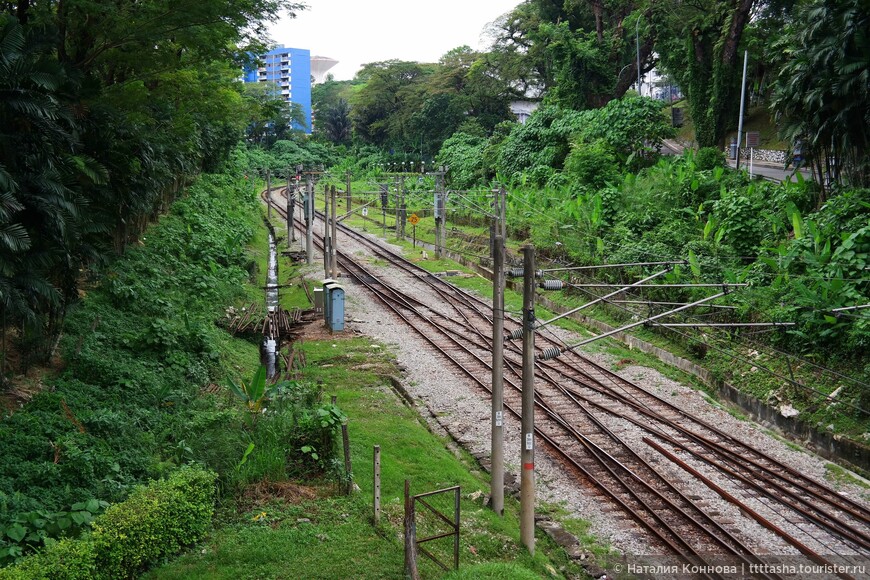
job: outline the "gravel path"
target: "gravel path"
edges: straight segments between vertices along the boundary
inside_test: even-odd
[[[346,290],[346,329],[384,343],[395,352],[399,365],[404,369],[403,386],[420,409],[447,431],[458,442],[487,466],[490,448],[490,400],[488,395],[459,372],[415,333],[403,324],[349,277],[341,280]],[[755,424],[736,419],[700,392],[670,379],[653,369],[617,361],[613,356],[597,353],[584,353],[588,358],[661,397],[675,401],[694,416],[718,427],[814,479],[824,480],[826,461],[806,452],[798,451],[766,433],[765,429]],[[538,447],[536,455],[537,501],[561,505],[567,511],[592,523],[591,533],[625,554],[649,554],[655,552],[622,512],[603,501]],[[645,433],[626,421],[612,417],[605,420],[634,450],[649,460],[668,478],[680,482],[684,492],[757,553],[795,554],[796,550],[688,475],[640,440]],[[505,471],[518,477],[520,460],[519,420],[505,414]],[[399,275],[371,260],[370,264],[377,275],[389,276],[391,281],[406,290],[413,288],[419,298],[421,291],[414,276]],[[341,250],[359,259],[369,253],[346,236],[340,236]],[[733,492],[754,509],[771,512],[763,500],[732,487]],[[839,490],[853,499],[867,502],[867,491],[850,485],[843,485]],[[723,483],[708,467],[690,460],[694,467]],[[579,338],[561,330],[554,330],[564,341],[573,342]],[[313,280],[322,276],[322,267],[312,266],[308,274]],[[789,523],[781,518],[776,523],[788,529]]]

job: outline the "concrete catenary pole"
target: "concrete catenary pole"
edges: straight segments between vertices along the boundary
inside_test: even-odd
[[[492,508],[498,515],[503,515],[504,505],[504,465],[503,390],[503,369],[504,359],[503,355],[504,339],[504,240],[500,235],[495,237],[493,263],[493,333],[492,386],[491,459],[491,496]]]
[[[307,203],[304,204],[306,225],[306,264],[310,265],[313,264],[313,227],[314,205],[314,186],[311,177],[308,177],[306,185],[306,199]]]
[[[520,524],[521,543],[527,548],[530,554],[534,555],[535,544],[534,531],[535,498],[534,435],[534,379],[535,361],[534,357],[535,289],[535,255],[533,246],[529,245],[523,247],[524,263],[524,287],[522,317],[523,322],[521,433],[521,474],[520,499],[521,503]]]
[[[287,171],[287,248],[289,251],[291,242],[293,242],[293,237],[295,233],[295,229],[293,226],[293,203],[295,199],[293,195],[293,190],[292,179],[290,176],[290,169],[288,166]]]
[[[330,261],[331,251],[330,228],[330,220],[329,205],[330,201],[329,186],[325,184],[324,193],[323,232],[323,254],[324,278],[331,278],[331,266]]]
[[[445,243],[444,238],[444,228],[446,208],[444,187],[444,168],[442,165],[435,174],[436,183],[435,200],[436,246],[435,250],[436,254],[436,258],[441,259],[443,256],[443,252]]]
[[[337,255],[338,252],[337,247],[337,201],[336,188],[333,184],[331,187],[331,225],[330,248],[330,256],[331,276],[334,280],[338,278]]]
[[[401,200],[400,179],[399,175],[395,175],[395,234],[397,238],[401,238],[401,222],[400,218],[401,208]]]
[[[406,199],[407,189],[405,185],[405,179],[406,178],[402,177],[401,190],[401,202],[400,219],[401,227],[400,226],[401,233],[401,239],[405,239],[406,235],[406,220],[407,216]]]

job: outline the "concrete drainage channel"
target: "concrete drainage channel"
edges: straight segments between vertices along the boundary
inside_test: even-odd
[[[268,268],[265,291],[265,300],[268,318],[271,322],[273,314],[279,310],[278,287],[278,273],[277,244],[274,229],[271,224],[266,222],[269,232],[269,249]],[[281,371],[278,367],[277,353],[279,337],[277,328],[272,324],[268,322],[260,348],[261,363],[267,368],[267,378],[271,379]]]

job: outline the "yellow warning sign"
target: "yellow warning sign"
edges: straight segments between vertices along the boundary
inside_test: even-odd
[[[411,214],[408,220],[412,225],[416,225],[419,222],[420,218],[415,214]]]

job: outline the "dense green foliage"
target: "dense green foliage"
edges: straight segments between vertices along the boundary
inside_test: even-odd
[[[219,169],[259,109],[259,99],[244,94],[237,80],[248,50],[259,52],[263,26],[284,10],[298,10],[301,5],[281,0],[219,0],[122,2],[109,4],[84,0],[40,2],[5,2],[0,10],[0,323],[6,335],[17,339],[26,364],[46,357],[68,309],[77,298],[82,270],[133,243],[149,221],[170,205],[193,175]]]
[[[430,64],[396,61],[390,61],[367,64],[356,77],[365,83],[350,97],[351,112],[355,134],[362,142],[377,145],[410,155],[409,159],[432,159],[445,140],[457,130],[482,134],[491,130],[498,123],[509,118],[508,101],[512,94],[505,80],[493,76],[485,56],[474,52],[467,47],[461,47],[448,52],[438,63]]]
[[[514,81],[523,93],[541,93],[547,103],[577,110],[600,107],[613,99],[621,98],[638,77],[638,59],[643,74],[653,67],[653,38],[645,26],[636,30],[641,35],[639,47],[635,35],[639,14],[645,7],[643,2],[624,0],[606,3],[565,2],[561,3],[542,0],[533,0],[519,4],[514,10],[498,19],[492,28],[491,34],[495,40],[491,60],[499,74]]]
[[[661,103],[647,98],[632,97],[611,101],[601,108],[583,112],[580,121],[581,128],[578,135],[580,143],[603,142],[614,152],[622,165],[630,167],[640,167],[646,164],[658,154],[663,140],[674,136],[674,130],[663,116]]]
[[[483,151],[486,144],[486,139],[461,132],[457,132],[444,142],[438,156],[438,164],[449,166],[452,183],[455,187],[466,189],[470,188],[480,183],[486,176],[483,160]]]
[[[160,558],[177,553],[181,548],[195,543],[211,529],[215,500],[215,474],[198,468],[181,467],[164,480],[155,481],[135,489],[125,501],[112,506],[93,522],[93,531],[89,536],[77,540],[65,539],[51,545],[41,553],[25,559],[15,567],[0,570],[0,580],[89,579],[129,578]]]
[[[52,388],[37,395],[24,410],[5,418],[0,425],[6,451],[0,459],[0,529],[18,523],[35,530],[21,515],[27,511],[55,512],[92,499],[116,501],[124,497],[133,484],[191,459],[204,418],[197,392],[200,386],[222,378],[221,355],[226,339],[214,324],[222,306],[240,298],[241,285],[248,279],[248,261],[241,248],[253,232],[249,216],[256,206],[252,192],[241,178],[209,176],[190,188],[188,196],[176,204],[174,214],[165,218],[122,258],[100,271],[101,285],[88,292],[88,300],[69,316],[62,348],[67,362],[65,372],[52,382]],[[40,537],[24,541],[20,545],[38,545]],[[211,420],[222,420],[219,412]]]
[[[332,436],[341,420],[340,411],[319,402],[321,387],[304,383],[288,385],[273,397],[275,403],[252,425],[246,411],[226,391],[220,396],[202,394],[202,387],[236,376],[235,366],[240,355],[246,368],[257,360],[256,346],[232,339],[215,324],[228,305],[237,304],[246,296],[245,285],[256,267],[243,250],[258,224],[258,206],[251,183],[243,175],[247,155],[240,151],[234,175],[205,175],[189,188],[186,195],[122,257],[96,273],[97,285],[87,290],[87,298],[68,318],[61,347],[67,367],[23,408],[0,421],[5,453],[0,458],[0,562],[7,562],[58,537],[75,537],[89,529],[95,516],[110,502],[122,500],[136,484],[190,462],[204,463],[219,473],[224,491],[230,493],[246,483],[267,476],[275,480],[293,473],[318,472],[332,467]],[[317,447],[317,458],[301,449],[307,446]],[[246,448],[253,442],[254,448],[239,465]]]
[[[512,228],[526,233],[544,255],[567,258],[575,263],[622,263],[695,258],[694,271],[682,275],[708,282],[728,280],[749,282],[753,288],[740,294],[746,316],[751,320],[781,320],[798,322],[798,328],[778,338],[779,344],[825,356],[836,353],[860,363],[870,336],[867,317],[837,317],[830,311],[834,308],[870,302],[870,285],[862,272],[870,258],[867,219],[870,202],[869,190],[854,190],[831,199],[818,210],[814,209],[815,190],[809,183],[781,184],[752,181],[717,164],[718,152],[664,159],[635,175],[631,174],[620,180],[614,172],[600,174],[600,164],[607,163],[604,150],[585,147],[574,150],[566,163],[566,172],[573,176],[571,189],[533,190],[515,187],[508,197]],[[683,298],[697,297],[701,294],[684,294]]]
[[[843,182],[858,187],[870,187],[870,31],[870,6],[859,0],[833,2],[819,0],[803,4],[788,25],[784,35],[777,45],[787,56],[779,73],[773,94],[772,107],[780,116],[783,136],[791,142],[803,141],[804,153],[814,167],[817,175],[828,175],[833,182]]]
[[[611,102],[602,108],[582,112],[546,105],[535,111],[525,124],[505,125],[506,133],[497,132],[487,140],[460,132],[445,142],[439,154],[438,161],[450,166],[454,183],[460,187],[470,187],[476,179],[478,185],[495,174],[507,182],[543,185],[549,183],[564,184],[566,179],[579,171],[578,164],[585,151],[601,151],[605,156],[604,163],[611,158],[610,165],[589,166],[589,170],[604,173],[622,166],[637,168],[653,162],[663,139],[674,134],[662,112],[660,103],[650,99],[634,97]],[[562,174],[569,152],[574,158],[572,167]]]
[[[546,106],[537,110],[524,125],[515,127],[499,146],[499,153],[496,168],[497,173],[507,179],[515,179],[525,171],[532,183],[543,185],[556,170],[561,168],[570,148],[570,137],[580,129],[579,122],[580,114],[575,111]]]
[[[652,21],[656,35],[656,49],[665,68],[676,78],[687,97],[692,119],[695,125],[695,138],[700,147],[722,146],[726,132],[738,115],[740,96],[740,69],[743,53],[739,49],[742,36],[749,23],[755,0],[712,0],[703,4],[670,2],[662,3],[651,3]]]

